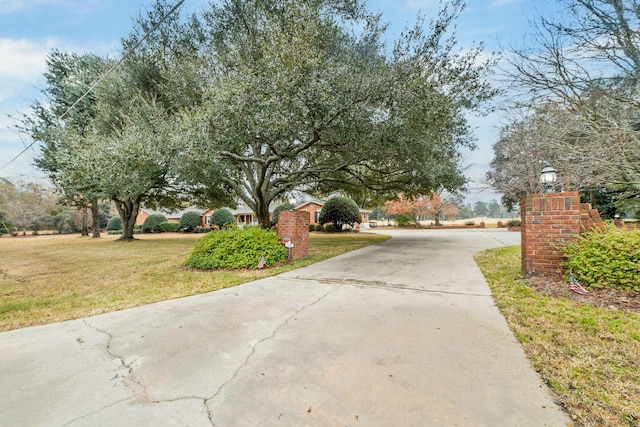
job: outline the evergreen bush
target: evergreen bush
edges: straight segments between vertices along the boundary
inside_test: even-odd
[[[341,231],[345,224],[353,227],[356,222],[360,223],[362,221],[358,205],[350,198],[341,196],[337,196],[329,199],[323,206],[319,216],[319,223],[322,224],[333,223],[336,231]]]
[[[115,216],[110,219],[108,223],[106,228],[108,231],[117,230],[121,230],[122,228],[122,222],[120,217],[119,216]]]
[[[607,224],[582,234],[577,240],[569,243],[564,249],[566,261],[561,264],[567,270],[567,275],[572,274],[585,286],[593,288],[603,288],[608,287],[626,290],[633,290],[640,291],[640,234],[640,230],[630,230],[620,229],[612,224]]]
[[[202,225],[202,218],[199,212],[193,211],[188,211],[183,214],[180,220],[179,225],[179,230],[190,232],[194,230],[194,228]]]
[[[264,255],[266,266],[271,266],[286,260],[287,252],[278,234],[272,230],[264,230],[257,227],[245,227],[241,229],[236,227],[228,227],[218,232],[210,233],[196,242],[195,248],[187,261],[187,265],[193,268],[204,269],[225,269],[256,268],[260,260]]]
[[[232,212],[226,208],[222,208],[217,210],[212,213],[210,220],[210,226],[217,226],[222,228],[229,224],[235,224],[235,219]]]
[[[164,222],[167,222],[167,218],[161,214],[153,214],[146,218],[142,226],[142,233],[157,233],[162,232],[160,225]]]
[[[180,231],[181,227],[179,223],[171,222],[166,221],[168,222],[162,222],[159,226],[161,231],[164,232],[176,232]]]

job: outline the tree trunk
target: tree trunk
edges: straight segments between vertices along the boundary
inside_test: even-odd
[[[91,202],[92,223],[93,227],[93,232],[92,237],[95,238],[100,238],[100,222],[99,213],[98,200],[94,198]]]
[[[120,215],[122,225],[123,235],[117,240],[122,241],[130,241],[135,239],[133,234],[136,220],[140,204],[140,199],[139,197],[135,199],[129,199],[122,201],[114,199],[113,200]]]
[[[89,235],[88,230],[88,214],[87,209],[86,207],[82,209],[82,236],[87,236]]]
[[[435,224],[436,226],[440,226],[441,225],[440,221],[440,217],[439,214],[437,214],[433,217],[435,217]]]
[[[269,211],[269,202],[265,203],[259,201],[257,205],[257,210],[256,212],[257,218],[260,228],[265,229],[271,229],[271,221]]]

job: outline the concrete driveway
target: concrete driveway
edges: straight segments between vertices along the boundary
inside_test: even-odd
[[[471,256],[486,248],[519,243],[519,234],[493,229],[481,230],[389,231],[391,240],[285,274],[208,294],[160,303],[89,318],[0,334],[0,424],[10,426],[499,426],[566,426],[569,421],[531,367],[494,303],[488,287]]]

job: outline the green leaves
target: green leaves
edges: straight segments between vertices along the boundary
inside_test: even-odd
[[[206,269],[217,269],[228,268],[232,269],[247,268],[256,268],[260,260],[264,255],[266,266],[272,266],[286,260],[287,252],[276,231],[259,229],[255,227],[246,227],[242,229],[233,226],[220,231],[215,231],[208,234],[196,242],[195,249],[187,261],[187,265],[193,268]]]
[[[640,290],[640,234],[640,230],[630,230],[620,229],[611,223],[581,235],[579,239],[570,243],[564,250],[564,254],[567,259],[563,264],[564,268],[581,282],[588,287],[601,288],[610,287],[627,290]]]

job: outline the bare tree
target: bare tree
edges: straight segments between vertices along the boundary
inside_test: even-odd
[[[47,213],[54,205],[53,199],[44,187],[39,184],[20,181],[14,184],[8,181],[4,180],[0,182],[0,204],[8,220],[22,230],[23,235],[26,235],[26,231],[37,224]]]
[[[515,50],[508,60],[511,67],[507,72],[515,86],[524,90],[515,103],[526,110],[525,117],[513,120],[503,129],[500,140],[495,146],[494,169],[486,177],[494,186],[505,194],[505,201],[512,204],[523,192],[540,191],[536,181],[541,160],[550,160],[559,171],[561,189],[582,189],[592,187],[605,187],[626,190],[631,197],[640,195],[640,85],[640,1],[634,0],[562,0],[564,14],[539,18],[534,24],[533,40],[526,44],[532,48]]]

